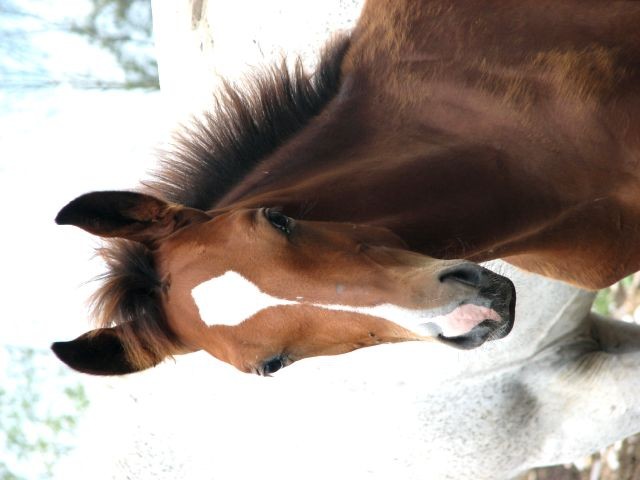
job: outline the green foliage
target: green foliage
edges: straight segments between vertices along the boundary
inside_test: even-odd
[[[620,310],[623,305],[637,307],[637,292],[639,285],[639,278],[635,278],[637,274],[625,277],[617,283],[608,288],[599,291],[592,306],[592,310],[599,314],[606,316],[614,315],[615,316],[626,313],[633,313],[624,311],[625,309]]]
[[[0,0],[0,90],[28,90],[66,85],[76,88],[121,89],[159,89],[157,66],[153,50],[151,9],[150,0],[86,0],[89,11],[84,15],[64,9],[64,3],[58,8],[45,0]],[[75,13],[75,17],[69,16],[69,12]]]
[[[592,310],[601,315],[606,316],[610,315],[610,308],[613,301],[612,297],[613,297],[610,287],[599,291],[594,301],[592,308]]]
[[[70,24],[70,31],[84,37],[90,42],[110,52],[115,58],[126,74],[126,79],[122,88],[144,88],[159,89],[157,64],[152,54],[153,45],[152,38],[152,21],[150,0],[91,0],[93,10],[83,21],[75,21]]]
[[[73,433],[77,425],[78,416],[88,407],[89,402],[83,386],[76,383],[76,379],[67,375],[65,371],[52,361],[49,353],[25,347],[5,347],[4,353],[8,366],[0,391],[0,451],[4,451],[0,464],[0,480],[18,480],[39,478],[44,479],[52,478],[54,465],[64,455],[71,450],[73,442]]]

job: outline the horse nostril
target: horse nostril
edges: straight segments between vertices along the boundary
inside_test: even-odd
[[[477,288],[482,287],[486,280],[485,269],[476,264],[466,263],[451,268],[439,274],[439,278],[440,282],[450,281],[448,280],[456,281],[463,284]]]

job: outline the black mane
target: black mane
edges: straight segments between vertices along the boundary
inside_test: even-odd
[[[206,113],[178,135],[171,151],[161,154],[161,169],[155,173],[153,181],[145,183],[152,194],[168,201],[194,208],[208,210],[261,161],[303,128],[337,94],[341,81],[340,75],[342,59],[349,45],[349,37],[343,36],[330,43],[323,51],[315,73],[309,76],[305,71],[299,58],[296,62],[293,71],[289,70],[284,59],[280,66],[274,66],[251,79],[243,91],[239,92],[226,82],[222,92],[215,100],[213,110]]]

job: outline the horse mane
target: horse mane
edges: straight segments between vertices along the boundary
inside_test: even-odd
[[[214,101],[213,109],[194,121],[178,135],[172,149],[160,154],[160,169],[153,174],[152,180],[143,183],[143,190],[167,201],[207,211],[262,160],[298,132],[336,96],[341,83],[341,64],[349,45],[349,37],[345,35],[335,39],[325,47],[315,72],[308,75],[299,58],[291,71],[285,61],[254,76],[240,92],[225,82],[222,93]],[[108,241],[98,251],[107,264],[107,271],[96,279],[102,282],[92,298],[93,317],[98,327],[122,326],[121,339],[129,363],[140,369],[154,366],[181,346],[168,325],[161,304],[163,285],[156,272],[153,253],[143,244],[119,239]]]
[[[163,287],[163,281],[158,277],[152,252],[145,246],[136,242],[119,239],[111,239],[97,252],[107,263],[107,271],[95,278],[102,283],[91,298],[92,314],[96,327],[105,328],[115,325],[121,327],[121,340],[129,362],[139,369],[147,368],[158,363],[181,345],[168,326],[161,304],[160,297]]]
[[[314,74],[308,75],[298,57],[291,72],[284,59],[279,66],[273,66],[250,78],[241,91],[224,81],[222,92],[214,100],[214,108],[206,113],[177,135],[172,149],[161,153],[160,169],[154,173],[154,179],[144,183],[150,193],[175,203],[207,211],[261,161],[303,128],[310,120],[319,114],[329,101],[335,97],[341,84],[341,64],[349,44],[349,36],[339,36],[324,48]]]

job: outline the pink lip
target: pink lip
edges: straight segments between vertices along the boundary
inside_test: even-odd
[[[453,337],[466,334],[483,321],[488,320],[502,321],[499,314],[491,308],[470,304],[465,304],[457,307],[448,314],[431,318],[428,323],[432,323],[439,327],[440,333],[446,337]]]

